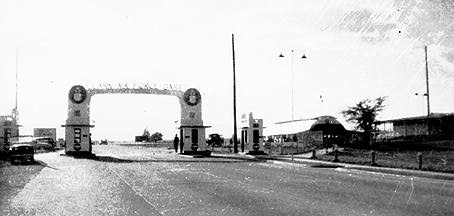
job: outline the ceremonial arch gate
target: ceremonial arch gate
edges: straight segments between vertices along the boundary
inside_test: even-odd
[[[179,100],[181,109],[180,132],[180,144],[184,144],[184,153],[194,153],[195,151],[206,152],[205,131],[206,126],[203,126],[201,106],[202,102],[200,92],[194,88],[189,88],[184,92],[180,90],[175,90],[171,88],[158,88],[145,84],[146,85],[136,86],[130,88],[126,85],[119,85],[118,88],[113,88],[109,85],[100,86],[100,88],[94,88],[86,89],[80,85],[76,85],[71,88],[68,95],[68,111],[66,123],[63,127],[65,127],[65,154],[91,154],[92,148],[90,128],[95,126],[90,124],[90,102],[92,97],[97,94],[148,94],[176,96]]]

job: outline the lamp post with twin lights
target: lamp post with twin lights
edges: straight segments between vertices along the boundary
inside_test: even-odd
[[[294,55],[295,51],[299,51],[297,50],[292,49],[291,51],[290,49],[291,55],[291,117],[292,119],[290,120],[294,120]],[[284,58],[285,57],[283,53],[284,51],[282,52],[281,52],[279,56],[280,58]],[[307,58],[304,52],[301,58],[301,59],[305,59]]]

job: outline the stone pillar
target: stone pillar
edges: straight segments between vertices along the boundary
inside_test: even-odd
[[[200,92],[194,88],[189,88],[183,95],[180,99],[181,112],[181,123],[180,128],[182,131],[182,140],[184,145],[183,150],[185,154],[193,154],[199,152],[204,152],[208,151],[205,134],[205,130],[206,126],[203,125],[202,114],[202,101]]]
[[[65,153],[70,155],[79,154],[91,154],[90,131],[90,127],[94,127],[88,123],[90,123],[90,115],[89,110],[91,95],[83,86],[79,85],[74,85],[70,90],[68,96],[68,111],[66,123],[64,126],[65,128]]]

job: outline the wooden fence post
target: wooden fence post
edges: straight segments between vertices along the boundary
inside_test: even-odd
[[[371,165],[374,166],[376,165],[376,157],[375,159],[376,155],[376,152],[372,150],[371,153]]]
[[[338,150],[335,150],[334,152],[335,160],[334,158],[333,162],[339,162],[338,157]]]
[[[418,152],[417,156],[418,154],[418,160],[419,164],[418,168],[421,169],[422,169],[422,153],[420,152]]]
[[[316,157],[316,150],[312,150],[312,155],[311,159],[315,159]]]

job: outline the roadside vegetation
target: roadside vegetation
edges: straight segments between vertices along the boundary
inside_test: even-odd
[[[341,112],[344,116],[348,122],[354,123],[357,130],[361,131],[363,136],[363,140],[365,144],[369,144],[371,140],[372,133],[374,130],[374,124],[375,120],[379,113],[385,108],[384,104],[386,97],[379,97],[373,100],[367,99],[362,100],[355,105]]]

